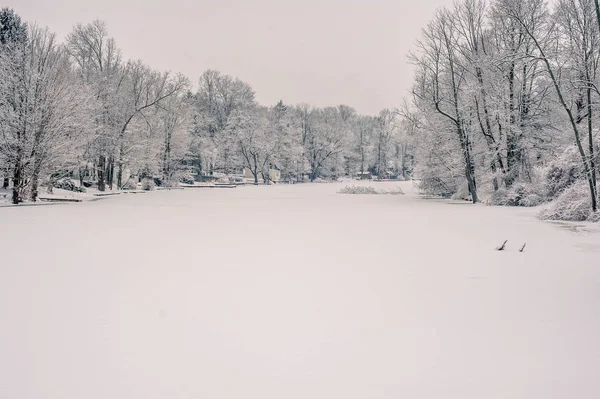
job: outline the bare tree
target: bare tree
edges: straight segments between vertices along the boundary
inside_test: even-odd
[[[532,39],[538,52],[538,56],[544,64],[556,93],[559,103],[566,114],[570,124],[581,159],[588,182],[592,207],[592,211],[597,211],[597,197],[594,173],[592,169],[593,161],[584,149],[580,130],[577,121],[576,114],[568,103],[560,80],[561,76],[561,71],[560,66],[553,65],[552,61],[549,57],[544,39],[550,36],[556,30],[556,25],[547,19],[544,20],[547,34],[543,37],[538,37],[525,21],[526,16],[517,8],[513,8],[508,11],[521,25],[524,29],[525,33]],[[541,8],[538,12],[545,12]],[[544,5],[540,2],[539,7]]]
[[[413,62],[417,65],[418,81],[413,92],[421,105],[431,107],[449,123],[453,128],[461,150],[464,174],[473,203],[478,202],[477,188],[475,174],[475,163],[472,151],[472,142],[468,131],[463,109],[466,105],[462,90],[467,81],[467,69],[460,61],[457,47],[458,33],[449,10],[443,9],[436,13],[433,20],[424,31],[423,38],[418,44],[420,56],[412,56]]]

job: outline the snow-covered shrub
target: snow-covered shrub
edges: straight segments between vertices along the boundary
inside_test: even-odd
[[[578,180],[582,173],[581,168],[581,163],[576,148],[573,146],[567,149],[548,166],[543,170],[543,177],[545,188],[545,195],[551,199],[556,197]]]
[[[490,197],[490,201],[491,205],[498,205],[502,206],[507,204],[508,191],[504,186],[502,187],[501,187],[497,190],[491,193]]]
[[[418,181],[416,185],[417,189],[421,191],[426,194],[431,195],[439,196],[445,198],[450,198],[456,191],[456,187],[450,186],[443,181],[439,178],[435,178],[424,178]]]
[[[133,190],[137,189],[137,186],[136,179],[129,179],[122,185],[121,189],[126,190]]]
[[[492,202],[494,205],[515,206],[531,207],[539,205],[545,202],[544,196],[539,193],[539,188],[531,183],[521,182],[516,183],[508,189],[503,187],[492,194]]]
[[[388,190],[384,192],[379,192],[383,194],[394,195],[404,195],[404,193],[402,189],[398,187],[399,188],[391,189],[393,190]]]
[[[471,201],[472,199],[471,195],[469,191],[468,185],[466,183],[462,185],[458,188],[458,189],[451,197],[452,200],[460,200]]]
[[[63,178],[56,180],[53,184],[54,188],[55,188],[76,192],[86,192],[86,189],[84,187],[80,187],[76,185],[76,184],[72,179],[68,178]]]
[[[149,178],[144,178],[143,180],[142,178],[141,186],[142,190],[149,191],[153,190],[155,187],[155,183],[153,179]]]
[[[596,221],[600,220],[600,213],[596,213],[592,212],[589,188],[586,181],[579,181],[570,186],[562,192],[557,199],[539,213],[539,217],[544,220],[582,221]]]
[[[351,185],[353,186],[346,186],[338,191],[339,194],[348,194],[371,195],[375,195],[379,194],[388,195],[403,195],[404,193],[400,188],[396,188],[392,190],[378,190],[372,187],[368,186],[357,186]]]
[[[351,185],[353,186],[346,186],[338,191],[339,194],[378,194],[377,190],[375,188],[368,186],[370,187],[364,186],[357,186]]]

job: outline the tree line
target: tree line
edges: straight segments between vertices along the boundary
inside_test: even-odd
[[[155,70],[138,60],[124,60],[116,43],[102,21],[76,25],[61,44],[49,30],[24,23],[10,8],[0,11],[0,171],[4,188],[11,187],[13,203],[36,199],[40,185],[51,185],[62,176],[78,176],[81,184],[94,184],[99,190],[132,188],[141,177],[157,178],[164,184],[201,179],[207,176],[237,174],[243,168],[253,176],[255,183],[269,182],[269,170],[276,169],[286,181],[311,181],[368,172],[379,177],[414,177],[425,193],[502,205],[531,206],[553,201],[564,208],[553,211],[551,217],[583,220],[598,215],[598,184],[600,141],[598,129],[600,42],[600,10],[597,0],[557,0],[551,7],[544,0],[459,0],[454,6],[439,9],[425,28],[409,58],[416,71],[409,99],[398,109],[383,109],[377,116],[361,115],[348,105],[319,108],[306,104],[259,105],[250,84],[214,70],[203,71],[194,87],[184,75]]]
[[[599,161],[598,107],[600,96],[598,73],[600,57],[600,10],[597,0],[557,0],[551,8],[544,0],[461,0],[452,7],[439,9],[425,28],[410,58],[416,69],[411,101],[403,113],[418,131],[416,175],[420,178],[423,189],[433,194],[466,196],[475,203],[485,198],[494,203],[512,205],[536,205],[566,195],[563,206],[574,206],[574,199],[584,208],[576,218],[584,219],[598,210],[597,178]]]
[[[288,105],[281,101],[271,107],[257,104],[254,91],[248,83],[213,70],[202,72],[195,89],[186,76],[153,69],[139,60],[124,60],[115,40],[109,36],[105,23],[100,21],[76,25],[61,44],[48,29],[26,24],[13,10],[6,8],[0,12],[0,173],[5,189],[12,187],[12,202],[36,201],[41,186],[50,186],[64,176],[78,176],[80,185],[95,185],[99,191],[133,188],[140,178],[154,178],[165,184],[173,184],[183,178],[197,180],[207,175],[240,173],[242,167],[251,172],[255,183],[268,182],[270,169],[278,169],[285,180],[299,181],[338,177],[369,171],[378,175],[408,175],[412,169],[412,137],[398,111],[387,109],[375,116],[359,115],[352,107],[344,105],[320,108],[306,104]]]

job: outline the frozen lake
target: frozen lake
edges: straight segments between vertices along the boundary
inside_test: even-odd
[[[568,227],[539,222],[531,210],[487,207],[416,198],[408,184],[400,184],[408,193],[404,196],[364,196],[335,194],[344,184],[317,184],[226,189],[205,189],[126,195],[89,203],[0,209],[0,399],[92,399],[237,398],[288,399],[326,398],[589,399],[600,398],[600,235],[597,226]],[[493,250],[508,238],[507,251]],[[526,240],[525,252],[517,251]]]

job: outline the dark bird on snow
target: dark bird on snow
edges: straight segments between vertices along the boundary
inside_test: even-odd
[[[505,248],[506,244],[508,240],[505,240],[503,244],[495,249],[498,251],[503,251]]]

